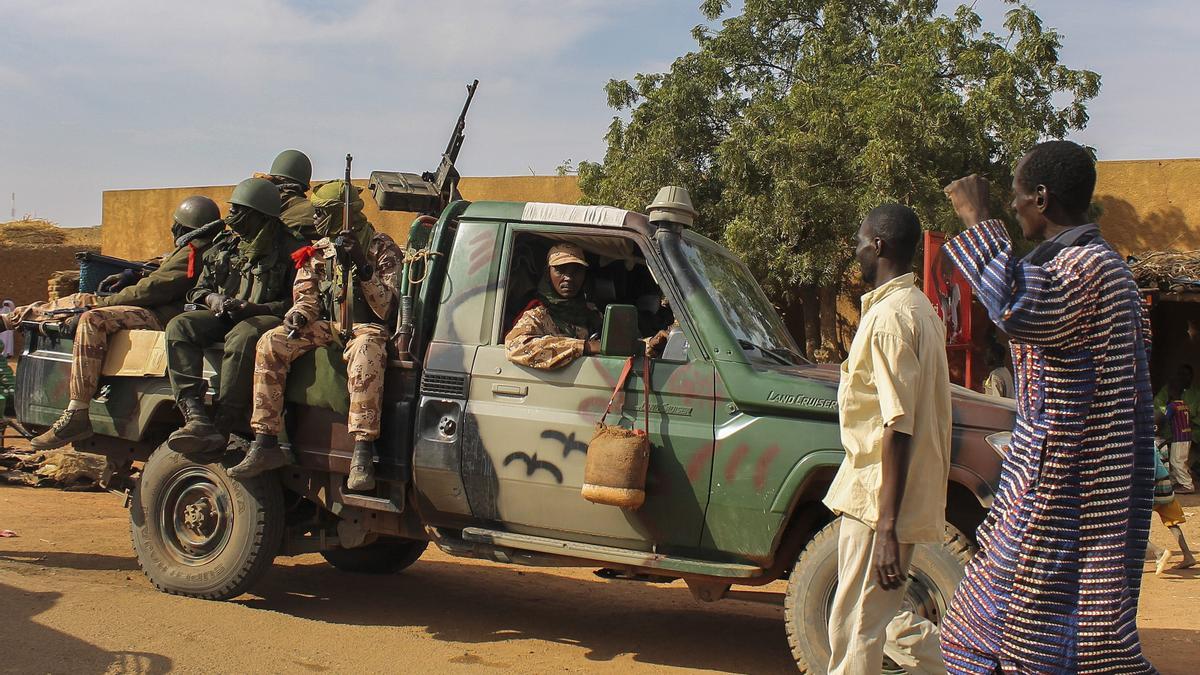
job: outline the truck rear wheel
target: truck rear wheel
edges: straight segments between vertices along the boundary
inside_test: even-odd
[[[280,547],[284,526],[284,507],[281,487],[272,473],[240,482],[229,477],[220,463],[198,464],[162,445],[148,459],[133,495],[130,513],[132,542],[141,568],[156,588],[167,593],[220,601],[242,594],[269,568]]]
[[[785,624],[790,647],[799,669],[803,673],[825,673],[830,654],[828,631],[830,609],[837,584],[838,565],[837,560],[838,519],[821,530],[804,548],[790,575],[785,602]],[[966,564],[974,554],[975,549],[968,538],[947,522],[945,537],[941,546],[917,546],[910,568],[910,578],[902,610],[907,610],[939,624],[963,575]],[[902,669],[885,657],[883,673],[905,673]]]
[[[402,571],[417,561],[428,546],[428,541],[404,539],[383,539],[361,547],[347,549],[339,548],[320,552],[326,561],[340,571],[369,574],[392,574]]]

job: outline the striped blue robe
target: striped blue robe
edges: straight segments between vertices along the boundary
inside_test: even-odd
[[[1154,467],[1152,394],[1148,371],[1150,332],[1134,280],[1124,260],[1101,238],[1095,225],[1074,228],[1019,260],[1001,221],[985,221],[950,241],[945,248],[997,326],[1011,336],[1016,389],[1017,417],[1011,449],[1003,463],[1000,488],[978,535],[981,550],[969,565],[942,625],[942,645],[948,671],[960,673],[1155,673],[1142,653],[1135,618],[1152,506]]]

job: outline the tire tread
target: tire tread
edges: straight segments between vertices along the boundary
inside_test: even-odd
[[[257,510],[253,527],[254,537],[248,558],[233,578],[214,590],[206,592],[190,592],[171,587],[157,577],[156,571],[147,567],[140,554],[135,556],[142,572],[156,589],[167,594],[217,601],[230,599],[245,592],[269,569],[278,553],[284,529],[283,511],[284,507],[282,492],[277,485],[265,481],[274,480],[274,476],[265,476],[241,483],[263,507]],[[131,519],[130,528],[131,545],[137,553],[137,527]],[[155,452],[162,452],[165,448],[161,448]]]

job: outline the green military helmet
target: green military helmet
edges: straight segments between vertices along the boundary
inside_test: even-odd
[[[312,173],[312,162],[306,154],[298,150],[288,149],[278,154],[274,160],[269,171],[270,175],[285,177],[296,181],[306,187],[310,184]]]
[[[281,213],[281,200],[278,188],[268,180],[260,178],[249,178],[241,182],[236,186],[228,203],[250,208],[272,217],[279,217]]]
[[[667,221],[677,223],[687,227],[692,225],[697,214],[686,188],[678,186],[666,186],[659,190],[654,201],[649,206],[649,219],[651,223],[662,221]]]
[[[198,194],[185,199],[178,205],[173,214],[174,222],[188,230],[194,230],[221,218],[219,207],[212,199]]]

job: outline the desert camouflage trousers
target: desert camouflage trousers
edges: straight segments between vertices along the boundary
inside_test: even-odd
[[[282,415],[287,374],[291,364],[303,354],[339,341],[330,322],[317,321],[304,327],[293,340],[287,338],[287,326],[280,326],[265,333],[257,344],[254,370],[253,403],[250,427],[257,433],[278,436],[282,429]],[[349,399],[348,432],[358,441],[372,441],[378,438],[380,431],[380,412],[383,389],[383,377],[387,362],[387,331],[381,326],[366,323],[353,325],[352,336],[344,350],[343,357],[347,364]]]
[[[23,306],[16,307],[12,312],[4,316],[7,328],[13,328],[22,321],[42,321],[55,318],[50,315],[54,310],[83,308],[96,304],[98,297],[91,293],[77,293],[46,302],[38,302]]]
[[[161,330],[161,326],[155,314],[149,309],[132,306],[113,306],[88,310],[80,315],[74,339],[72,372],[69,386],[70,400],[89,401],[96,393],[100,373],[107,350],[109,336],[121,330],[138,329]],[[55,310],[87,307],[96,303],[96,296],[89,293],[78,293],[49,302],[41,302],[18,308],[11,314],[17,317],[13,323],[24,320],[39,321],[53,318],[50,313]]]

